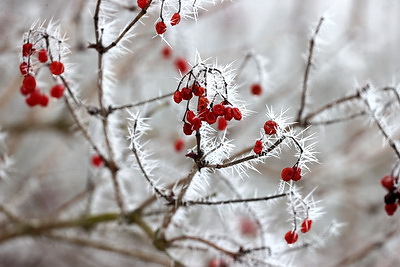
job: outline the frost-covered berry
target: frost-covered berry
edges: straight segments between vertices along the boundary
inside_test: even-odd
[[[255,154],[261,154],[263,149],[263,144],[261,140],[257,140],[255,143],[253,150]]]
[[[277,133],[278,125],[275,121],[271,120],[267,120],[269,121],[266,121],[263,127],[266,134],[268,135],[272,135]]]
[[[190,88],[184,87],[181,91],[182,99],[186,100],[190,100],[193,96],[192,91]]]
[[[180,14],[178,13],[174,13],[173,16],[172,16],[170,21],[172,26],[175,26],[176,25],[180,22],[181,18]]]
[[[165,33],[167,28],[166,24],[162,21],[158,21],[160,22],[157,22],[155,26],[157,34],[161,35],[161,34]]]
[[[298,235],[295,231],[291,230],[293,231],[288,231],[285,235],[285,239],[288,244],[292,244],[295,243],[298,239]]]
[[[304,233],[308,233],[306,232],[310,231],[312,224],[313,221],[310,219],[304,219],[304,220],[301,225],[301,232]]]
[[[239,121],[240,120],[242,119],[242,114],[240,110],[238,109],[240,108],[235,107],[233,108],[232,109],[232,114],[234,119]]]

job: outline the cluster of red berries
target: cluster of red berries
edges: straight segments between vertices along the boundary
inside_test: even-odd
[[[286,233],[284,237],[285,241],[289,244],[293,244],[297,241],[299,236],[297,232],[295,230],[291,230]],[[312,224],[313,221],[310,219],[306,219],[308,218],[304,219],[301,225],[301,230],[300,228],[301,233],[306,233],[310,231]]]
[[[242,114],[238,107],[231,107],[231,105],[228,101],[224,100],[219,104],[210,104],[210,100],[205,95],[206,89],[195,82],[191,86],[182,88],[181,90],[175,90],[173,98],[174,102],[178,104],[185,100],[190,101],[194,96],[198,96],[197,114],[191,110],[186,110],[185,122],[183,126],[183,132],[187,135],[191,135],[195,131],[200,129],[203,121],[204,121],[211,125],[216,123],[218,120],[217,126],[218,130],[222,131],[226,129],[229,121],[233,119],[238,120],[242,120]]]
[[[385,210],[388,215],[391,216],[396,212],[398,204],[399,206],[400,204],[400,193],[398,190],[398,186],[397,179],[391,175],[387,175],[381,178],[381,185],[385,188],[386,188],[388,192],[385,196],[384,198],[385,206]]]
[[[156,23],[155,27],[157,34],[161,35],[161,34],[165,33],[167,29],[167,25],[165,24],[164,20],[161,20]],[[170,21],[171,26],[173,26],[177,25],[181,21],[181,17],[179,13],[174,13],[171,18]]]
[[[288,167],[284,168],[281,172],[281,176],[282,180],[287,182],[288,181],[292,180],[295,181],[299,181],[302,177],[301,172],[301,168],[297,167],[299,166],[296,166],[292,167]]]
[[[266,121],[263,127],[266,135],[272,135],[276,134],[278,129],[278,125],[275,121],[271,120],[267,120],[269,121]],[[255,143],[253,150],[256,154],[261,154],[264,148],[263,142],[261,140],[257,140]]]
[[[37,54],[37,58],[40,63],[47,63],[49,58],[47,49],[42,48],[36,54],[36,49],[34,48],[32,43],[25,43],[22,47],[22,55],[23,61],[19,67],[21,73],[24,77],[20,90],[21,94],[26,97],[26,102],[28,106],[32,107],[38,105],[45,107],[47,106],[49,101],[49,97],[40,90],[37,86],[36,79],[33,72],[32,63],[32,56]],[[62,62],[56,61],[52,61],[49,65],[50,72],[54,75],[61,75],[64,71],[64,66]],[[60,98],[63,96],[65,88],[62,84],[57,84],[51,88],[50,95],[55,98]]]

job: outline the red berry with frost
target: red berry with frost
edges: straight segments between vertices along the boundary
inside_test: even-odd
[[[195,114],[192,110],[188,110],[186,114],[186,119],[189,123],[193,123],[193,119],[197,116]]]
[[[213,113],[217,116],[223,116],[225,113],[225,107],[223,105],[219,104],[215,105],[213,107]]]
[[[397,204],[395,203],[391,203],[393,204],[385,204],[385,210],[388,215],[391,216],[395,213],[397,209]]]
[[[177,70],[178,70],[183,74],[184,74],[188,71],[189,67],[188,64],[185,59],[181,58],[177,58],[174,63]]]
[[[196,84],[195,83],[192,87],[193,93],[195,96],[203,96],[205,92],[205,88],[200,86]]]
[[[234,119],[239,121],[240,120],[242,119],[242,114],[240,110],[238,109],[240,108],[235,107],[233,108],[232,109],[232,114]]]
[[[298,235],[295,231],[291,230],[293,231],[288,231],[285,235],[285,239],[288,244],[292,244],[295,243],[298,239]]]
[[[148,0],[137,0],[137,4],[139,8],[144,9],[148,3],[150,1]]]
[[[244,217],[240,219],[239,228],[241,235],[254,237],[255,236],[257,235],[258,230],[258,226],[255,220],[245,217]]]
[[[224,117],[220,117],[218,120],[218,122],[217,126],[218,130],[222,131],[226,129],[228,124],[225,118]]]
[[[183,127],[183,131],[185,135],[191,135],[193,133],[193,129],[192,125],[188,123],[184,123]]]
[[[170,47],[168,46],[164,46],[161,51],[161,53],[164,59],[169,59],[171,57],[172,51]]]
[[[283,181],[288,181],[292,179],[294,175],[294,171],[293,168],[289,167],[284,168],[281,172],[281,177]]]
[[[228,106],[229,107],[225,107],[225,111],[224,118],[228,121],[232,120],[233,116],[232,108]]]
[[[39,50],[38,54],[38,58],[39,62],[44,63],[48,61],[48,54],[46,49],[42,49],[40,50]]]
[[[387,175],[381,178],[381,185],[385,188],[390,191],[394,189],[395,179],[391,175]]]
[[[39,104],[43,107],[46,107],[47,106],[49,101],[49,97],[47,95],[43,94],[40,95],[40,100]]]
[[[175,150],[175,151],[179,152],[182,151],[185,145],[185,144],[184,140],[179,138],[180,139],[175,140],[174,146]]]
[[[261,154],[263,149],[263,144],[261,140],[257,140],[255,143],[253,150],[256,154]]]
[[[257,96],[262,94],[262,88],[260,84],[256,83],[256,84],[251,85],[250,90],[253,95],[257,95]]]
[[[202,123],[199,117],[195,117],[193,120],[192,125],[193,130],[199,130],[201,128],[202,124]]]
[[[155,26],[156,30],[156,32],[160,35],[166,32],[167,27],[165,23],[162,21],[158,21],[160,22],[157,22]]]
[[[301,225],[301,232],[304,233],[308,233],[306,232],[310,231],[312,224],[313,221],[310,219],[304,219],[304,220]]]
[[[178,13],[174,13],[173,16],[172,15],[170,22],[171,20],[171,25],[174,26],[178,24],[180,22],[181,18],[180,14]]]
[[[207,113],[205,118],[206,118],[207,123],[211,124],[210,125],[215,123],[217,120],[217,118],[213,112],[209,112]]]
[[[96,155],[98,154],[94,155],[91,158],[91,162],[92,166],[97,167],[101,167],[103,164],[103,160],[100,155]]]
[[[53,61],[52,63],[51,61],[49,68],[50,68],[50,72],[54,75],[61,75],[64,71],[64,66],[62,62],[58,61]]]
[[[175,91],[173,97],[174,102],[178,104],[182,101],[182,93],[179,91]]]
[[[29,73],[28,67],[28,63],[26,62],[22,62],[19,67],[20,69],[21,74],[25,76],[26,75]]]
[[[32,54],[33,54],[34,49],[33,51],[32,47],[33,49],[33,44],[29,43],[27,43],[23,45],[22,48],[22,53],[23,57],[27,57]]]
[[[55,85],[51,88],[50,93],[51,96],[58,99],[62,97],[63,97],[65,89],[64,85],[62,84],[58,84],[56,85]]]
[[[301,168],[300,168],[296,166],[294,167],[293,168],[293,175],[292,180],[295,181],[299,181],[302,177],[301,172]]]
[[[35,90],[36,86],[36,81],[35,77],[34,77],[31,75],[26,75],[24,78],[23,82],[23,86],[29,91],[27,92],[33,92]]]
[[[192,91],[190,88],[184,87],[183,89],[182,87],[181,93],[182,95],[182,99],[186,100],[190,100],[193,96]]]
[[[272,135],[277,133],[278,125],[275,121],[271,120],[269,120],[265,122],[264,127],[263,127],[266,134],[268,135]]]

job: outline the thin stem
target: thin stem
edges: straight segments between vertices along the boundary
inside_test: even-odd
[[[108,114],[109,114],[117,110],[119,110],[136,107],[139,106],[153,102],[167,98],[173,96],[174,92],[173,93],[169,93],[156,97],[146,100],[141,101],[136,103],[122,105],[120,106],[110,107],[108,110]]]

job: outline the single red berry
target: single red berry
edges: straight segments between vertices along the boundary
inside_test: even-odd
[[[22,62],[19,67],[20,69],[21,74],[25,76],[26,75],[29,73],[28,67],[28,63],[26,62]]]
[[[263,149],[263,144],[261,140],[257,140],[255,143],[253,150],[256,154],[261,154]]]
[[[196,84],[195,83],[192,87],[193,93],[195,96],[203,96],[205,92],[205,88],[200,86]]]
[[[214,259],[213,259],[208,263],[208,267],[229,267],[229,265],[225,260],[217,258]]]
[[[393,204],[385,204],[385,210],[388,215],[391,216],[395,213],[397,209],[397,204],[395,203],[391,203]]]
[[[59,75],[63,73],[64,71],[64,66],[62,62],[57,61],[53,61],[52,63],[51,61],[49,68],[50,68],[50,72],[54,75]]]
[[[215,123],[217,120],[217,118],[213,112],[208,112],[206,115],[206,119],[207,123],[211,124],[210,125]]]
[[[31,93],[29,95],[26,99],[26,102],[28,106],[32,107],[40,104],[41,103],[42,93],[41,95],[40,90],[36,89]]]
[[[183,127],[183,131],[185,135],[191,135],[193,133],[193,129],[192,125],[188,123],[184,123]]]
[[[244,217],[240,219],[239,229],[241,234],[245,236],[251,236],[253,237],[257,235],[258,230],[258,226],[255,220],[254,220],[250,218]]]
[[[189,67],[188,64],[185,59],[181,58],[177,58],[174,63],[177,70],[178,70],[183,74],[184,74],[188,71]]]
[[[196,118],[193,118],[192,126],[193,130],[199,130],[201,128],[202,124],[201,119],[198,117],[194,117]]]
[[[299,181],[302,177],[301,172],[301,168],[300,168],[296,166],[294,167],[293,168],[293,175],[292,180],[295,181]]]
[[[182,98],[185,100],[189,100],[193,97],[192,90],[189,88],[185,87],[181,89]]]
[[[182,101],[182,93],[179,91],[175,91],[173,97],[174,102],[178,104]]]
[[[31,48],[33,48],[33,44],[31,43],[27,43],[23,45],[22,48],[22,53],[23,57],[27,57],[32,54],[33,54],[34,50]]]
[[[30,91],[26,89],[22,84],[20,88],[20,93],[25,96],[29,94],[30,93],[32,93]]]
[[[262,93],[262,88],[260,84],[256,83],[256,84],[251,85],[250,90],[253,95],[261,95]]]
[[[215,105],[213,107],[213,113],[217,116],[223,116],[225,113],[225,107],[223,105],[219,104]]]
[[[45,94],[41,94],[40,96],[40,100],[39,104],[44,107],[46,107],[47,106],[49,101],[49,97]]]
[[[240,108],[235,107],[233,108],[232,109],[232,114],[234,119],[239,121],[240,120],[242,119],[242,114],[240,110],[238,109]]]
[[[169,59],[171,57],[172,51],[170,47],[168,46],[164,46],[161,51],[161,53],[164,59]]]
[[[269,120],[265,122],[264,127],[263,127],[266,134],[268,135],[272,135],[277,133],[278,125],[275,121],[271,120]]]
[[[34,91],[36,87],[36,80],[34,76],[30,75],[26,75],[24,78],[23,82],[23,86],[28,90],[28,94],[29,93]]]
[[[51,88],[50,93],[51,96],[58,99],[62,97],[63,97],[65,89],[64,85],[62,84],[58,84],[56,85],[55,85]]]
[[[93,155],[91,158],[91,162],[94,167],[101,167],[103,164],[103,160],[100,155],[96,154],[97,155]]]
[[[293,168],[289,167],[287,167],[283,169],[281,173],[281,177],[283,181],[288,181],[292,179],[294,175],[294,171]]]
[[[285,239],[288,244],[292,244],[295,243],[298,239],[298,235],[295,231],[291,230],[293,231],[288,231],[285,235]]]
[[[198,104],[198,111],[202,111],[201,112],[207,109],[209,102],[208,98],[206,97],[199,97]]]
[[[179,152],[182,151],[185,145],[185,144],[184,140],[179,138],[180,139],[175,140],[174,146],[175,150],[175,151]]]
[[[144,9],[148,3],[150,1],[148,0],[137,0],[137,4],[139,8]]]
[[[226,129],[228,124],[225,118],[224,117],[220,117],[218,120],[218,124],[217,126],[218,130],[222,131]]]
[[[301,225],[301,232],[304,233],[308,233],[306,232],[310,231],[312,224],[313,221],[310,219],[304,219],[304,220]]]
[[[181,18],[180,14],[178,13],[174,13],[173,16],[172,15],[170,22],[171,20],[171,25],[174,26],[178,24],[180,22]]]
[[[193,119],[197,116],[196,115],[192,110],[188,110],[186,114],[186,120],[190,123],[192,124],[193,123]]]
[[[225,114],[224,116],[227,121],[228,121],[232,120],[233,116],[232,108],[228,106],[229,107],[225,107]]]
[[[40,50],[39,50],[38,54],[38,58],[39,62],[44,63],[48,61],[48,54],[46,49],[42,49]]]
[[[387,175],[381,178],[381,185],[385,188],[390,191],[394,189],[395,179],[391,175]]]
[[[163,21],[159,21],[158,23],[157,21],[155,28],[156,28],[156,32],[160,35],[166,32],[167,27],[165,23]]]

